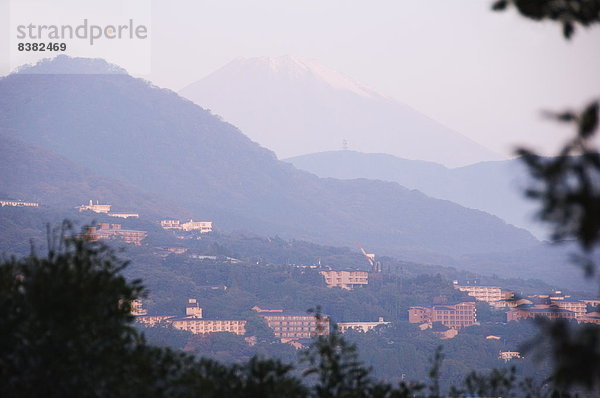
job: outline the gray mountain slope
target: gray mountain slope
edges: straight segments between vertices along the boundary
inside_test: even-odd
[[[448,201],[429,198],[423,193],[405,188],[396,183],[359,179],[346,181],[319,177],[277,160],[273,153],[251,141],[236,128],[173,92],[155,87],[142,80],[119,74],[74,75],[12,74],[0,80],[0,129],[21,141],[53,152],[101,177],[118,180],[127,185],[172,202],[190,211],[193,216],[212,220],[223,230],[244,229],[265,235],[307,239],[328,244],[353,245],[356,241],[378,254],[390,254],[409,259],[450,264],[460,266],[461,259],[480,257],[487,263],[494,260],[485,254],[527,250],[540,244],[528,233],[484,212],[468,209]],[[66,63],[72,70],[79,60],[60,57],[52,62]],[[513,266],[505,272],[518,277],[520,266]],[[530,266],[539,270],[544,264],[533,261]],[[161,209],[169,210],[169,204],[164,202]],[[470,267],[477,267],[477,261],[468,263]]]
[[[404,159],[386,154],[370,154],[351,151],[330,151],[294,157],[286,160],[300,169],[308,171],[322,177],[330,177],[343,179],[366,178],[396,182],[411,189],[417,189],[429,196],[452,201],[467,207],[484,211],[497,216],[509,223],[529,230],[540,238],[546,238],[547,228],[534,219],[536,204],[526,198],[523,193],[528,181],[527,173],[519,159],[499,161],[482,162],[458,168],[448,168],[436,163]]]
[[[189,212],[162,198],[143,191],[116,180],[98,176],[88,169],[44,148],[23,142],[13,137],[14,132],[3,131],[0,135],[0,194],[15,199],[38,202],[43,206],[50,206],[55,208],[72,209],[91,200],[98,200],[102,203],[112,204],[114,211],[141,213],[144,217],[187,216]],[[169,203],[167,212],[164,208],[164,203]]]

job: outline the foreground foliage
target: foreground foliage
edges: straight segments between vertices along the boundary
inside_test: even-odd
[[[298,379],[290,375],[291,367],[277,361],[253,359],[245,364],[226,366],[210,360],[199,359],[167,349],[149,346],[133,326],[133,318],[130,314],[130,302],[144,294],[144,289],[139,280],[128,281],[120,274],[127,265],[107,246],[66,237],[67,228],[63,228],[62,233],[52,242],[47,257],[40,257],[34,254],[21,259],[7,259],[0,266],[0,397],[116,397],[205,396],[209,397],[240,396],[306,396],[306,390]]]
[[[355,347],[335,333],[317,338],[311,347],[301,355],[303,373],[298,373],[299,365],[286,364],[280,361],[255,357],[243,363],[227,365],[214,360],[199,358],[165,348],[148,345],[133,324],[134,319],[130,312],[130,301],[144,296],[145,292],[140,280],[127,280],[121,273],[127,266],[112,249],[98,242],[89,242],[70,237],[72,232],[65,223],[61,231],[55,231],[47,256],[41,257],[34,253],[21,259],[11,258],[0,263],[0,396],[15,397],[134,397],[138,396],[151,397],[376,397],[444,396],[439,384],[442,355],[439,350],[433,361],[428,384],[402,382],[396,385],[375,380],[371,370],[360,361]],[[462,387],[455,387],[450,391],[455,397],[489,393],[514,396],[513,391],[521,392],[530,391],[524,396],[545,396],[551,392],[551,388],[540,389],[527,380],[515,382],[514,371],[505,369],[486,374],[471,374]]]

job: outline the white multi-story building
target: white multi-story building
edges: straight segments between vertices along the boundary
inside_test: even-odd
[[[378,321],[372,322],[341,322],[337,324],[339,332],[343,333],[349,330],[355,330],[365,332],[372,330],[376,327],[382,325],[390,325],[392,322],[386,322],[383,317],[379,317]]]
[[[84,205],[78,206],[79,211],[88,211],[86,210],[93,211],[93,212],[106,214],[110,212],[111,206],[112,205],[106,204],[99,204],[97,200],[95,205],[92,200],[90,200],[88,205]]]
[[[39,207],[39,203],[35,202],[28,202],[9,200],[0,200],[0,206],[5,207],[3,206],[22,207]]]
[[[212,222],[204,221],[198,222],[194,222],[193,220],[189,220],[191,221],[181,224],[181,226],[184,231],[191,231],[193,230],[198,231],[201,233],[205,233],[212,232]]]
[[[462,285],[454,284],[454,288],[467,293],[470,296],[474,297],[478,301],[482,301],[490,303],[499,301],[504,299],[508,299],[507,292],[503,292],[500,287],[492,286],[468,285]]]

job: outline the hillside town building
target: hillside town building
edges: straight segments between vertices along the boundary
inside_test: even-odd
[[[321,315],[319,319],[314,315],[298,312],[291,312],[280,309],[263,309],[256,306],[251,308],[260,314],[266,321],[268,326],[272,329],[275,335],[284,343],[302,339],[308,339],[318,335],[329,335],[330,331],[330,321],[328,315]]]
[[[527,300],[522,299],[520,304],[512,308],[506,315],[508,322],[539,317],[554,319],[576,320],[581,323],[599,323],[599,320],[595,312],[587,313],[587,304],[600,303],[600,299],[575,299],[568,295],[564,295],[560,290],[549,294],[542,294],[529,296]]]
[[[146,237],[147,233],[146,231],[128,230],[121,228],[121,224],[114,224],[102,223],[97,227],[88,227],[86,232],[84,233],[83,238],[92,241],[96,241],[102,239],[120,239],[127,243],[130,243],[139,246]]]
[[[178,229],[176,230],[182,229],[181,226],[181,225],[179,220],[174,220],[169,219],[165,220],[161,220],[160,223],[160,224],[163,229]]]
[[[360,271],[346,270],[338,271],[330,270],[328,271],[321,271],[320,273],[324,278],[327,287],[341,287],[339,288],[350,290],[356,287],[361,286],[368,285],[368,281],[369,273],[365,271]]]
[[[205,221],[197,222],[190,220],[191,221],[181,224],[182,229],[185,231],[197,231],[201,233],[207,233],[212,232],[212,222]]]
[[[116,213],[114,212],[110,213],[112,205],[108,204],[100,204],[97,200],[95,205],[91,199],[88,204],[75,207],[80,211],[91,211],[102,214],[105,214],[112,217],[125,218],[123,219],[132,218],[139,218],[139,214],[130,212],[120,212]]]
[[[502,308],[514,308],[524,304],[532,304],[532,301],[527,299],[521,298],[512,298],[510,299],[504,299],[494,302],[489,303],[491,306],[497,309]]]
[[[93,212],[106,214],[110,212],[111,206],[112,205],[106,204],[100,204],[97,200],[95,205],[92,200],[90,200],[88,205],[83,205],[76,207],[81,211],[93,211]]]
[[[477,324],[476,309],[475,302],[468,301],[450,305],[436,305],[429,307],[418,306],[410,307],[409,311],[409,322],[422,324],[426,323],[431,324],[435,322],[439,322],[443,325],[453,329],[459,329]]]
[[[202,234],[212,232],[212,222],[205,221],[196,222],[192,220],[181,224],[180,220],[166,219],[168,220],[161,220],[160,223],[163,229],[177,230],[190,231],[197,231]]]
[[[125,218],[123,219],[132,218],[139,218],[139,214],[137,213],[109,213],[108,215],[112,217]]]
[[[505,360],[503,361],[507,362],[513,359],[521,359],[522,357],[520,353],[521,352],[511,351],[500,351],[499,354],[498,359]]]
[[[587,311],[587,307],[585,302],[568,298],[569,299],[562,299],[550,300],[550,305],[562,309],[571,311],[575,313],[575,318],[578,319],[584,315]]]
[[[558,306],[545,304],[524,304],[509,310],[506,314],[507,322],[516,321],[523,319],[527,319],[541,317],[555,320],[556,319],[565,319],[567,320],[576,319],[576,313],[569,310],[559,308]]]
[[[577,320],[581,323],[586,323],[599,324],[600,326],[600,312],[592,312],[584,314]]]
[[[354,330],[363,332],[367,332],[374,329],[375,327],[383,325],[390,325],[392,322],[386,322],[383,317],[379,317],[378,321],[374,322],[341,322],[337,324],[339,332],[343,333],[349,330]]]
[[[429,330],[437,337],[443,340],[446,339],[452,339],[458,335],[458,329],[448,327],[444,325],[440,322],[434,322],[432,323],[428,323],[420,325],[421,330]]]
[[[142,300],[140,299],[136,299],[131,301],[131,314],[135,316],[147,315],[147,310],[143,308]]]
[[[591,299],[587,298],[589,299],[582,299],[581,301],[585,303],[586,305],[590,305],[595,307],[600,306],[600,299]]]
[[[227,332],[242,335],[246,333],[245,327],[247,322],[246,320],[232,319],[208,319],[203,317],[203,312],[196,299],[189,299],[186,308],[186,316],[162,315],[145,315],[136,317],[136,321],[149,326],[153,326],[162,323],[171,324],[174,328],[187,331],[196,334],[205,334],[221,332]]]
[[[28,202],[9,200],[0,200],[0,203],[1,207],[7,206],[16,207],[39,207],[39,203],[35,202]]]
[[[474,297],[477,301],[481,301],[491,303],[496,302],[502,300],[508,300],[513,299],[514,293],[506,291],[503,291],[500,287],[494,286],[468,285],[460,285],[455,282],[454,284],[454,288],[467,293],[470,296]]]

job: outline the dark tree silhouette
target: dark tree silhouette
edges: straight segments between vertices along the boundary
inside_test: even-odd
[[[587,27],[593,24],[600,22],[600,1],[596,0],[496,0],[492,6],[494,10],[499,11],[503,10],[512,5],[517,9],[520,14],[526,17],[537,21],[548,20],[559,22],[562,26],[563,34],[567,39],[571,38],[575,31],[577,25]]]
[[[46,257],[40,257],[34,253],[22,259],[12,258],[4,260],[0,265],[0,397],[193,397],[305,397],[307,391],[298,379],[289,375],[292,367],[273,360],[254,359],[243,365],[226,366],[207,359],[199,359],[167,349],[149,346],[133,326],[133,317],[130,313],[130,303],[145,293],[140,280],[128,281],[121,274],[128,264],[120,259],[112,249],[102,243],[85,241],[76,237],[67,222],[60,229],[49,233],[49,249]]]
[[[523,147],[517,151],[527,166],[535,182],[525,193],[531,198],[540,202],[539,218],[552,226],[552,239],[556,244],[566,240],[576,240],[584,254],[574,254],[574,262],[584,268],[586,278],[595,275],[594,253],[600,244],[600,155],[592,140],[598,131],[599,101],[591,101],[582,111],[548,112],[549,117],[558,121],[574,125],[576,132],[555,157],[544,157]],[[589,394],[600,394],[600,328],[596,325],[572,325],[563,320],[551,321],[539,319],[540,333],[534,347],[539,347],[544,343],[550,343],[545,347],[551,347],[549,354],[553,362],[552,382],[563,391],[583,389]],[[600,0],[498,0],[493,3],[493,10],[503,10],[512,5],[523,15],[534,20],[551,20],[561,23],[565,39],[572,39],[576,26],[587,27],[600,22]]]

